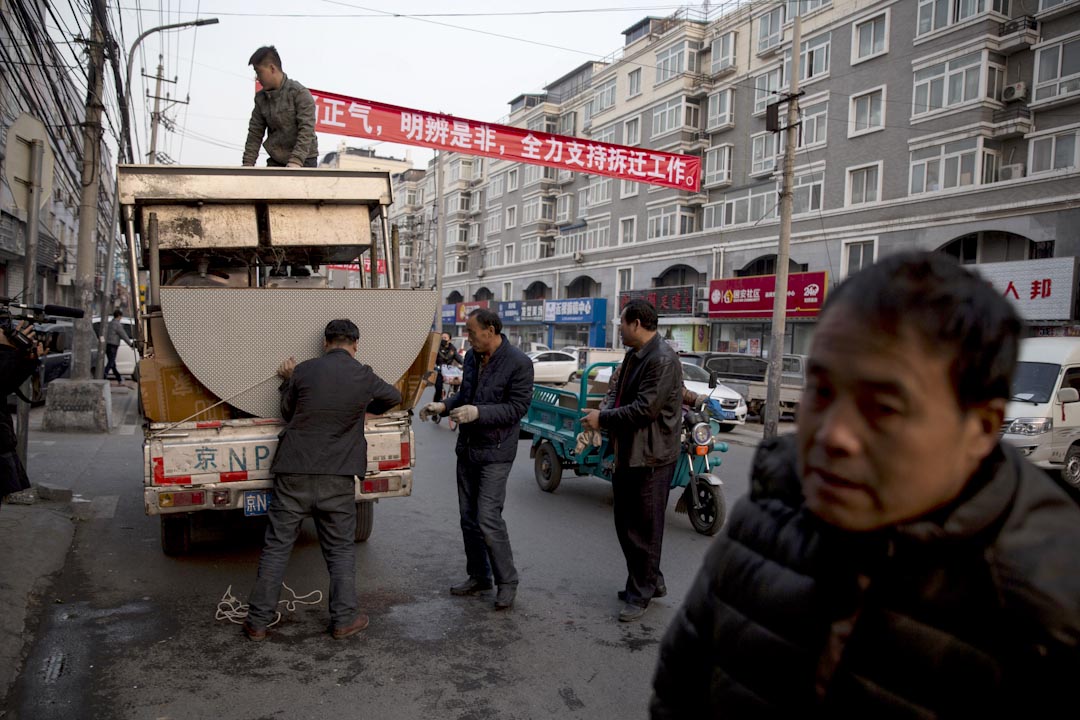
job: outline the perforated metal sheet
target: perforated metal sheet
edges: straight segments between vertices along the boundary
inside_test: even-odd
[[[204,287],[161,287],[161,302],[166,329],[181,359],[196,378],[212,392],[239,409],[259,417],[279,416],[278,380],[274,376],[281,362],[292,355],[299,362],[322,354],[323,330],[330,320],[349,317],[360,329],[359,360],[371,366],[382,379],[393,384],[404,374],[421,351],[433,321],[437,305],[436,292],[417,290],[228,288]]]

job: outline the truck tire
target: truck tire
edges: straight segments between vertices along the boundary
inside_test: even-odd
[[[355,535],[355,542],[365,542],[370,536],[373,529],[373,512],[375,502],[360,502],[356,503],[357,517]]]
[[[715,535],[722,527],[726,518],[726,507],[721,488],[704,482],[697,482],[691,481],[684,490],[684,495],[688,516],[692,526],[700,534],[711,536]],[[698,500],[701,509],[695,508],[694,500],[695,486]]]
[[[534,472],[535,479],[541,490],[551,493],[557,489],[561,481],[563,468],[561,459],[554,447],[549,441],[542,441],[538,447],[535,455]]]
[[[1075,490],[1080,490],[1080,446],[1073,445],[1067,453],[1061,472],[1061,476],[1066,485]]]
[[[174,515],[164,515],[160,516],[161,530],[161,545],[163,553],[169,556],[181,556],[189,553],[191,544],[191,514],[185,513]]]

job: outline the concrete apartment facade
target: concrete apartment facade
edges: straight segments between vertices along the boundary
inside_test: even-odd
[[[589,62],[536,93],[515,97],[507,125],[703,157],[703,187],[695,193],[521,164],[450,155],[443,160],[447,229],[443,289],[446,303],[509,302],[508,311],[528,301],[548,300],[547,317],[516,321],[516,340],[545,338],[554,346],[583,344],[598,337],[589,323],[604,322],[607,342],[614,338],[620,301],[639,293],[658,301],[664,335],[685,349],[721,349],[760,354],[768,350],[769,320],[728,309],[733,281],[775,273],[783,135],[766,131],[766,105],[781,99],[789,84],[792,18],[801,15],[799,148],[796,158],[790,269],[806,287],[826,292],[850,273],[886,254],[912,249],[945,251],[974,266],[1014,301],[1036,334],[1072,334],[1077,331],[1077,229],[1080,225],[1080,0],[796,0],[750,4],[718,17],[697,18],[686,12],[667,18],[647,18],[624,32],[625,46],[610,62]],[[816,312],[791,312],[785,351],[806,352]],[[426,173],[421,201],[428,226],[434,226],[432,172]],[[576,317],[592,305],[557,303],[574,299],[598,300],[605,317]]]

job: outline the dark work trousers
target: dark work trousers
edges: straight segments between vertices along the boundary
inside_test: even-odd
[[[443,384],[444,382],[441,370],[441,366],[436,366],[435,370],[436,374],[436,379],[434,385],[434,391],[433,402],[441,402],[443,397]]]
[[[104,380],[109,378],[110,369],[114,374],[118,383],[124,381],[118,370],[116,364],[116,358],[119,345],[107,344],[105,349],[106,351],[106,364],[103,375]]]
[[[507,478],[513,463],[474,463],[458,458],[457,475],[460,519],[467,561],[467,572],[470,577],[485,581],[493,574],[496,585],[518,585],[518,577],[513,558],[508,532],[502,515],[505,499]]]
[[[302,167],[313,168],[318,167],[318,159],[316,155],[305,160]],[[266,165],[269,167],[287,167],[287,164],[280,163],[272,158],[268,158]]]
[[[659,585],[665,584],[660,565],[666,510],[675,463],[657,467],[636,467],[616,469],[613,476],[614,504],[614,517],[617,534],[626,562],[628,574],[625,589],[627,603],[646,607]]]
[[[355,548],[356,510],[353,476],[277,474],[274,481],[274,495],[268,508],[269,524],[267,528],[256,581],[249,600],[248,620],[253,627],[262,629],[274,620],[288,561],[304,518],[313,516],[324,560],[330,576],[329,603],[332,629],[346,627],[356,618],[358,611],[356,588]]]

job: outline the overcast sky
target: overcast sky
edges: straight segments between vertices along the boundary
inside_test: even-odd
[[[159,137],[158,147],[180,164],[239,165],[254,93],[254,73],[245,63],[256,48],[269,43],[278,48],[286,74],[308,87],[423,110],[492,122],[508,114],[508,102],[522,92],[537,91],[584,62],[603,58],[622,47],[622,31],[649,15],[668,16],[681,5],[643,0],[421,0],[169,0],[120,0],[125,44],[129,47],[142,29],[202,17],[219,17],[220,24],[155,34],[143,41],[134,61],[133,121],[137,126],[137,151],[146,153],[149,143],[149,109],[143,98],[154,82],[139,78],[141,68],[153,75],[159,52],[165,55],[165,76],[179,81],[165,88],[174,97],[191,97],[189,106],[178,105],[166,113],[178,128]],[[407,148],[384,143],[375,145],[378,154],[404,157]],[[337,147],[342,137],[319,134],[320,155]],[[422,167],[432,153],[428,149],[411,148],[414,166]],[[369,147],[373,142],[359,138],[345,138],[350,147]],[[732,0],[710,3],[714,9]]]

